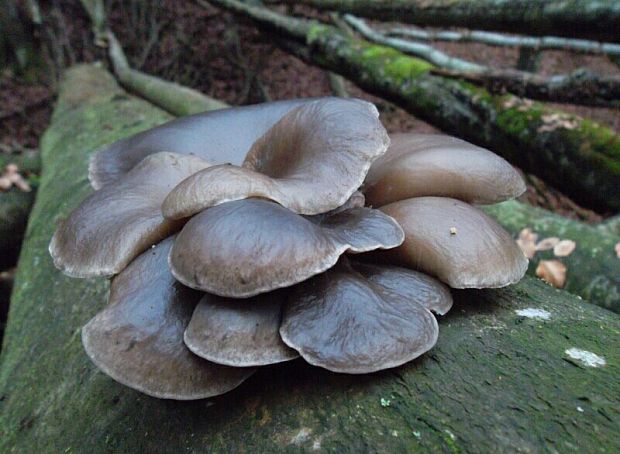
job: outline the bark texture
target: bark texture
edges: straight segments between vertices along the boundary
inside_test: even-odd
[[[442,27],[449,26],[504,31],[537,35],[555,35],[616,41],[620,41],[620,2],[615,0],[419,0],[278,0],[277,3],[290,3],[310,5],[317,8],[350,13],[374,19],[413,23],[417,25]]]
[[[484,211],[494,217],[508,230],[516,236],[522,229],[529,228],[538,235],[539,240],[550,237],[556,237],[575,241],[577,245],[574,251],[567,257],[555,257],[552,251],[539,251],[530,262],[528,273],[533,275],[540,260],[558,259],[567,266],[565,289],[582,297],[589,302],[620,313],[620,261],[616,255],[615,245],[620,242],[620,234],[598,228],[581,222],[568,219],[545,210],[514,201],[510,201],[499,204],[482,207]]]
[[[152,399],[117,384],[100,372],[87,359],[80,342],[80,328],[105,305],[107,284],[104,280],[77,280],[62,276],[53,266],[46,249],[57,219],[67,214],[90,190],[86,177],[88,154],[98,146],[169,119],[165,113],[120,91],[108,74],[90,66],[73,69],[64,84],[52,123],[43,140],[43,176],[17,273],[0,369],[0,452],[296,452],[320,449],[341,452],[409,452],[422,449],[434,452],[489,451],[619,451],[617,428],[620,404],[620,319],[614,314],[529,278],[514,287],[489,291],[457,292],[455,309],[441,320],[439,344],[427,355],[406,366],[376,374],[357,376],[338,375],[309,366],[300,361],[262,369],[234,392],[214,399],[185,403]],[[594,353],[605,359],[603,367],[590,367],[568,355],[575,348]]]
[[[604,211],[618,211],[620,205],[620,136],[606,126],[511,95],[492,95],[486,90],[470,83],[433,74],[434,66],[420,59],[408,56],[394,49],[349,37],[333,27],[305,20],[295,19],[258,7],[252,7],[234,0],[211,0],[217,4],[249,17],[265,30],[274,32],[278,43],[301,58],[329,70],[340,73],[367,91],[395,102],[416,116],[447,132],[493,150],[524,170],[542,178],[585,206]]]

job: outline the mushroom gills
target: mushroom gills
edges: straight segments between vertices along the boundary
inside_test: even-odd
[[[335,372],[354,374],[367,373],[398,366],[410,361],[423,354],[434,346],[438,337],[438,324],[429,308],[448,310],[452,303],[450,294],[443,285],[431,278],[401,268],[360,265],[343,257],[335,267],[294,287],[284,308],[280,333],[284,342],[298,351],[307,362]],[[400,275],[400,285],[394,288],[393,273]],[[433,299],[427,299],[428,295],[433,295]]]
[[[96,315],[82,330],[82,341],[87,354],[96,366],[116,381],[153,397],[182,400],[201,399],[225,393],[235,388],[254,372],[255,368],[233,368],[212,363],[192,354],[183,342],[183,334],[201,294],[182,285],[174,280],[167,267],[167,257],[173,242],[171,237],[138,256],[121,274],[112,279],[109,305]]]

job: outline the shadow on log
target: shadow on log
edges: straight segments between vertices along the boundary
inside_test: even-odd
[[[238,452],[297,451],[319,449],[346,452],[431,450],[435,451],[510,451],[518,447],[524,451],[597,449],[620,450],[617,425],[620,385],[620,319],[614,314],[528,277],[518,285],[501,290],[457,292],[453,313],[440,319],[441,333],[438,344],[429,354],[406,366],[376,374],[360,376],[337,375],[297,362],[263,369],[235,391],[214,399],[185,403],[153,399],[115,383],[89,363],[80,343],[80,328],[106,304],[107,283],[102,280],[76,280],[61,275],[53,266],[46,249],[58,218],[67,214],[90,190],[86,177],[88,154],[97,147],[169,119],[168,114],[122,92],[107,73],[90,65],[73,68],[66,77],[52,123],[42,142],[44,172],[17,273],[0,369],[0,452],[196,452],[213,451]],[[587,366],[573,349],[588,351],[606,360],[604,367]]]

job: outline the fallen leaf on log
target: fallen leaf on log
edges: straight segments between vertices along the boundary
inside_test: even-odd
[[[536,276],[542,279],[554,287],[558,288],[562,288],[566,281],[566,275],[567,267],[561,262],[557,260],[541,260],[536,270]]]

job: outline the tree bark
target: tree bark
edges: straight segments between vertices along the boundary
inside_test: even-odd
[[[433,74],[434,67],[427,62],[406,55],[391,48],[373,44],[346,36],[333,27],[315,22],[284,16],[264,8],[252,7],[234,0],[211,0],[212,4],[217,4],[250,18],[260,27],[273,33],[276,42],[306,61],[343,75],[369,92],[393,101],[418,117],[445,131],[491,149],[527,172],[537,175],[583,205],[594,209],[616,211],[620,210],[620,136],[610,129],[595,122],[507,94],[502,96],[494,95],[473,84]]]
[[[107,74],[94,66],[74,68],[64,82],[52,124],[42,143],[44,173],[18,268],[0,368],[0,452],[273,452],[321,449],[328,451],[510,451],[516,448],[529,451],[607,450],[611,453],[620,449],[617,427],[620,363],[620,319],[614,314],[529,278],[514,286],[499,290],[455,292],[455,309],[440,321],[440,341],[430,353],[406,366],[376,374],[357,376],[334,374],[297,361],[262,369],[238,389],[215,399],[185,403],[153,399],[117,384],[95,368],[83,353],[79,329],[106,304],[107,282],[101,279],[77,280],[63,276],[54,267],[46,249],[58,218],[69,212],[91,190],[85,177],[89,153],[99,146],[164,121],[170,116],[145,102],[124,94]],[[575,347],[603,357],[607,365],[591,368],[569,354]]]
[[[567,266],[565,289],[582,297],[589,302],[606,308],[620,314],[620,261],[616,255],[615,245],[620,242],[620,233],[604,231],[594,226],[562,217],[553,213],[515,201],[510,201],[499,204],[482,207],[485,212],[499,221],[504,227],[515,235],[525,228],[529,228],[538,235],[539,240],[550,237],[558,237],[575,241],[577,246],[568,257],[555,257],[552,251],[540,251],[531,259],[528,274],[533,275],[540,260],[558,259]]]
[[[555,35],[613,41],[620,41],[620,2],[615,0],[472,0],[343,0],[272,0],[271,3],[287,3],[308,5],[321,9],[333,10],[363,16],[374,19],[403,22],[424,26],[443,27],[449,26],[502,31],[535,35]]]

